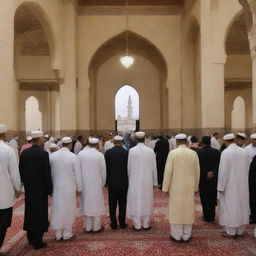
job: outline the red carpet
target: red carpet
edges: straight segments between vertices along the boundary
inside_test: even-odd
[[[202,221],[200,202],[197,199],[197,220],[194,226],[192,241],[188,244],[176,244],[169,240],[169,225],[165,218],[167,210],[167,198],[159,191],[155,191],[155,204],[154,215],[152,224],[153,228],[150,232],[146,231],[134,232],[131,227],[131,222],[128,220],[129,228],[123,231],[112,231],[109,226],[109,218],[106,206],[106,214],[103,219],[103,223],[105,227],[105,232],[98,234],[87,234],[83,233],[83,217],[78,217],[75,224],[76,239],[69,242],[55,242],[53,232],[49,231],[45,236],[48,247],[39,251],[35,251],[28,245],[25,234],[22,230],[24,203],[23,199],[20,199],[15,206],[13,221],[12,226],[8,232],[4,246],[9,252],[5,255],[12,256],[47,256],[78,256],[93,255],[98,256],[109,255],[113,256],[118,255],[126,256],[130,255],[141,256],[143,255],[168,256],[249,256],[256,255],[256,240],[253,236],[253,231],[254,225],[248,225],[244,238],[234,239],[223,238],[221,234],[222,228],[217,224],[207,224]]]

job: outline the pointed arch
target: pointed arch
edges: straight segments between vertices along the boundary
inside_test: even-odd
[[[31,96],[27,98],[25,102],[25,122],[26,132],[29,132],[33,130],[42,130],[42,112],[40,111],[40,107],[39,102],[37,98],[33,96]]]

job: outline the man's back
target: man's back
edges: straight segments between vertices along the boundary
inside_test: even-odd
[[[128,151],[124,149],[120,146],[115,146],[114,148],[107,150],[105,156],[107,168],[107,183],[109,187],[114,188],[124,188],[128,186],[128,178],[127,167],[128,155]]]

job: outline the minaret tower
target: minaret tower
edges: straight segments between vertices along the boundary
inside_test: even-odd
[[[128,116],[127,117],[128,119],[132,119],[132,102],[131,95],[129,95],[127,108],[128,110]]]

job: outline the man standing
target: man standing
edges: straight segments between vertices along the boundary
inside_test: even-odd
[[[17,162],[19,165],[19,147],[18,143],[19,137],[16,135],[10,140],[9,145],[12,149],[13,147],[13,151],[14,150]]]
[[[128,151],[122,147],[123,141],[123,137],[119,136],[114,136],[114,148],[110,149],[105,153],[105,157],[107,169],[107,181],[109,196],[109,207],[111,223],[111,229],[117,229],[117,225],[116,214],[117,202],[119,207],[119,224],[121,229],[123,229],[127,226],[125,222],[126,214],[127,193],[128,187],[128,175],[127,171]]]
[[[101,216],[105,213],[104,207],[104,203],[103,188],[106,183],[106,166],[105,162],[104,155],[98,151],[99,139],[95,138],[89,138],[89,148],[80,152],[78,156],[79,161],[81,170],[82,188],[81,206],[81,210],[84,216],[85,224],[85,232],[100,232],[104,230],[104,227],[101,226]]]
[[[217,132],[216,131],[213,135],[213,137],[211,139],[211,147],[216,149],[219,150],[221,149],[221,145],[219,141],[220,137],[219,133]]]
[[[75,143],[74,150],[74,154],[78,155],[80,151],[81,151],[83,147],[82,142],[82,136],[78,136],[77,142]]]
[[[150,221],[151,217],[153,213],[153,187],[157,185],[157,176],[156,161],[154,151],[150,148],[144,144],[145,140],[145,132],[137,132],[135,135],[138,145],[130,149],[129,153],[128,162],[128,170],[129,184],[127,202],[127,216],[133,220],[133,227],[135,231],[146,230],[151,230]]]
[[[168,140],[163,137],[164,136],[160,136],[158,141],[157,141],[155,146],[154,151],[156,155],[157,170],[158,180],[158,184],[160,189],[162,189],[163,178],[164,176],[164,171],[166,162],[169,152],[169,144]]]
[[[113,138],[114,137],[112,133],[111,135],[110,133],[109,140],[105,142],[104,148],[104,152],[105,152],[109,149],[113,148],[114,147]]]
[[[80,170],[79,166],[78,157],[70,151],[72,148],[72,139],[69,137],[64,137],[62,140],[62,147],[59,151],[55,153],[50,156],[50,160],[52,176],[53,186],[52,206],[51,215],[51,228],[55,230],[55,236],[57,241],[62,239],[66,241],[71,239],[75,236],[72,231],[76,215],[77,209],[76,192],[79,193],[81,192],[81,181]]]
[[[173,150],[169,153],[165,169],[165,172],[162,191],[169,193],[169,212],[168,217],[171,227],[171,235],[170,239],[176,242],[189,242],[191,236],[193,224],[195,221],[195,200],[194,196],[198,189],[199,177],[200,170],[198,157],[196,152],[187,147],[187,136],[184,134],[179,134],[175,136],[177,143],[177,148]]]
[[[47,244],[42,241],[43,233],[48,231],[48,195],[52,195],[52,186],[51,171],[49,161],[49,154],[42,149],[44,142],[43,132],[39,131],[32,131],[31,136],[33,140],[33,146],[26,150],[21,154],[20,163],[20,169],[21,179],[24,184],[25,190],[25,211],[24,228],[27,232],[27,236],[29,243],[36,249],[44,248]]]
[[[252,160],[256,154],[256,133],[255,133],[250,136],[251,142],[252,143],[245,147],[245,149],[246,151],[250,157],[251,161],[252,161]]]
[[[237,133],[236,136],[235,141],[237,145],[243,148],[245,145],[246,139],[247,137],[245,133]]]
[[[248,155],[244,149],[240,147],[235,144],[235,134],[228,134],[224,136],[224,140],[227,148],[222,152],[220,162],[218,178],[218,195],[220,206],[220,224],[226,227],[226,233],[223,233],[223,236],[227,237],[231,237],[242,236],[244,231],[244,225],[249,224],[249,196],[248,177],[250,161]]]
[[[25,150],[31,147],[32,145],[32,137],[31,136],[27,136],[26,139],[27,143],[23,145],[20,151],[20,154]]]
[[[18,195],[21,188],[21,183],[18,166],[15,154],[13,149],[5,143],[6,141],[6,134],[7,130],[6,125],[0,124],[0,191],[1,189],[0,196],[0,254],[1,252],[1,248],[3,244],[5,237],[7,229],[11,226],[13,207],[15,200],[15,194]]]
[[[217,202],[217,180],[218,172],[220,157],[220,153],[218,150],[211,148],[210,144],[211,144],[211,136],[204,136],[202,139],[202,148],[198,149],[197,153],[199,158],[200,166],[200,179],[199,188],[201,203],[202,203],[204,220],[207,222],[213,222],[215,219],[215,209]]]

